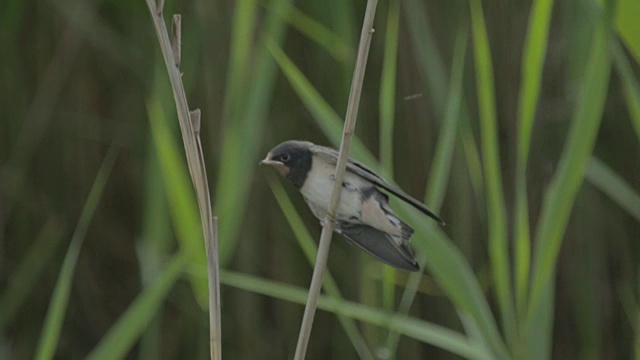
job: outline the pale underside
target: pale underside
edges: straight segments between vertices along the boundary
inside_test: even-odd
[[[344,221],[354,224],[364,224],[391,235],[399,245],[402,241],[402,233],[401,222],[393,213],[383,196],[374,194],[363,199],[363,192],[374,187],[372,183],[365,179],[347,171],[345,174],[339,203],[336,215],[336,221]],[[316,157],[314,165],[304,185],[300,190],[314,215],[322,221],[324,221],[335,181],[334,177],[335,165],[323,161]]]

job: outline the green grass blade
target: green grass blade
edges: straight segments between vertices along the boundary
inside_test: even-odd
[[[47,313],[36,351],[35,359],[40,360],[53,359],[69,301],[75,267],[86,233],[102,195],[106,184],[117,157],[117,146],[113,143],[107,153],[97,174],[79,219],[66,255],[65,256]]]
[[[616,10],[615,23],[618,34],[634,57],[637,63],[640,64],[640,37],[637,35],[640,34],[640,23],[638,20],[640,17],[640,3],[636,0],[618,0],[616,3]]]
[[[399,26],[400,3],[399,0],[390,0],[385,37],[384,57],[382,67],[381,82],[379,96],[380,126],[379,136],[380,150],[380,158],[384,171],[388,174],[393,174],[393,142],[394,126],[396,87],[396,76]]]
[[[515,296],[517,312],[521,315],[524,311],[529,281],[531,254],[530,227],[529,221],[526,174],[532,128],[534,121],[540,92],[544,61],[546,56],[549,27],[553,5],[553,0],[536,0],[533,4],[529,18],[521,68],[521,82],[519,98],[518,119],[518,141],[517,145],[515,214],[514,247]]]
[[[470,122],[468,118],[462,118],[468,121],[462,121],[460,132],[460,136],[465,156],[466,166],[473,191],[476,196],[476,201],[480,204],[484,203],[484,199],[482,195],[484,194],[484,183],[480,156],[477,144],[473,135]]]
[[[240,113],[242,106],[242,102],[249,78],[252,47],[254,42],[254,36],[258,6],[258,0],[239,0],[235,4],[231,42],[231,47],[229,51],[229,68],[227,71],[228,75],[225,93],[225,99],[223,113],[223,118],[226,123],[236,121]]]
[[[523,171],[526,169],[526,165],[529,152],[531,134],[540,92],[544,62],[546,54],[550,20],[551,20],[551,11],[553,7],[553,0],[536,0],[534,1],[529,19],[521,69],[521,84],[519,98],[518,121],[519,119],[517,162],[525,167]]]
[[[480,0],[471,0],[470,5],[473,33],[477,91],[479,107],[482,158],[486,189],[489,236],[489,252],[492,268],[493,279],[500,312],[503,324],[504,332],[511,342],[516,329],[515,320],[515,315],[511,285],[511,269],[509,263],[509,247],[507,241],[507,222],[505,204],[501,173],[496,112],[493,68],[484,16]]]
[[[417,231],[412,243],[426,259],[425,264],[443,290],[459,311],[470,315],[476,323],[482,334],[484,342],[492,351],[495,358],[502,359],[510,358],[504,343],[501,337],[491,310],[478,281],[464,256],[460,251],[443,232],[425,221],[423,215],[405,203],[398,203],[395,208],[400,217],[407,220]]]
[[[190,256],[184,253],[177,253],[170,261],[166,267],[151,284],[140,293],[93,350],[86,358],[93,360],[121,359],[126,357],[145,329],[157,314],[158,310],[170,290],[176,282],[189,260]]]
[[[380,157],[383,169],[385,174],[393,174],[393,146],[395,103],[396,91],[396,77],[400,6],[400,0],[392,0],[389,4],[385,37],[384,57],[383,61],[379,97],[380,125],[379,135],[380,153]],[[394,308],[396,269],[388,267],[383,267],[382,290],[382,299],[383,307],[390,311]]]
[[[279,45],[284,39],[286,27],[283,21],[285,10],[290,7],[291,0],[273,0],[266,18],[262,37],[258,42],[257,50],[252,54],[242,51],[240,55],[234,55],[230,65],[234,70],[228,82],[243,82],[238,85],[229,85],[230,92],[226,93],[225,104],[225,126],[222,143],[218,183],[216,187],[216,198],[214,214],[219,214],[219,254],[221,266],[228,263],[236,247],[237,239],[248,197],[251,180],[259,157],[261,142],[276,78],[277,68],[272,58],[264,45],[267,39]],[[247,22],[241,31],[241,35],[234,35],[233,43],[245,41],[250,45],[255,41],[251,38],[246,38],[245,27],[251,27]],[[236,17],[243,22],[247,21],[241,11],[247,11],[249,17],[253,16],[253,8],[244,8],[238,8]],[[250,79],[243,77],[247,74],[235,74],[239,71],[245,71],[254,75]],[[240,65],[249,62],[255,67],[250,70]],[[234,64],[233,60],[238,60],[239,64]],[[235,59],[241,56],[249,58]],[[237,46],[244,49],[244,45]],[[234,90],[237,86],[239,90]]]
[[[545,195],[536,234],[536,250],[533,260],[532,277],[526,322],[531,323],[550,315],[539,310],[552,311],[552,307],[544,307],[540,305],[546,299],[545,295],[553,282],[557,257],[576,196],[582,184],[589,159],[592,153],[602,116],[603,108],[607,93],[611,66],[607,44],[607,26],[603,19],[594,34],[582,87],[582,93],[576,106],[569,135],[556,171]],[[543,332],[547,329],[532,329],[529,323],[526,328],[534,332],[525,334],[526,339],[552,336],[550,332]]]
[[[523,334],[524,346],[517,350],[520,352],[514,355],[521,358],[528,360],[552,359],[551,349],[551,345],[553,329],[553,316],[555,296],[554,284],[548,283],[542,290],[541,300],[535,304],[536,308],[528,308],[529,311],[537,314],[537,316],[529,319],[522,325],[524,329]],[[529,302],[528,306],[533,305]]]
[[[64,225],[52,217],[44,226],[36,238],[30,246],[28,251],[17,268],[12,273],[6,285],[0,298],[0,329],[6,329],[8,325],[17,314],[27,298],[30,292],[37,286],[39,278],[43,275],[50,265],[51,260],[61,242],[64,232]]]
[[[437,143],[432,165],[429,174],[429,178],[427,188],[425,192],[425,201],[430,207],[436,211],[440,208],[443,202],[446,191],[449,178],[458,129],[461,116],[462,99],[463,95],[462,91],[464,68],[468,37],[467,29],[465,28],[458,31],[452,64],[450,86],[446,106],[445,116],[442,123],[442,128]]]
[[[463,28],[459,31],[457,36],[452,64],[450,84],[445,116],[440,134],[431,168],[429,172],[428,186],[425,192],[425,202],[437,213],[441,207],[446,191],[449,178],[460,118],[460,110],[462,99],[462,89],[464,66],[468,37],[467,29]],[[414,299],[417,291],[417,286],[422,276],[422,273],[412,273],[404,290],[398,312],[407,314]],[[395,355],[398,344],[399,338],[398,333],[390,333],[387,342],[387,346],[391,353]]]
[[[339,313],[349,317],[382,327],[388,326],[392,329],[417,340],[446,350],[469,359],[492,359],[491,355],[481,348],[469,342],[463,335],[449,329],[418,319],[405,316],[401,316],[381,310],[356,303],[337,299],[325,296],[321,296],[318,302],[318,308],[338,314]],[[304,305],[306,301],[307,291],[298,287],[260,278],[250,275],[227,271],[223,271],[221,275],[221,282],[225,285]]]
[[[160,97],[154,96],[147,103],[151,134],[160,166],[165,192],[169,205],[172,220],[181,251],[186,255],[196,268],[206,270],[206,260],[203,236],[198,207],[193,187],[188,174],[186,163],[168,126],[168,122],[163,111]],[[206,276],[194,276],[189,278],[194,295],[201,306],[206,309],[208,302],[208,285]]]
[[[625,98],[633,127],[640,142],[640,86],[636,77],[630,65],[625,56],[624,52],[618,44],[617,42],[612,42],[611,46],[616,68],[620,75],[620,78],[622,82]]]
[[[282,186],[272,175],[269,179],[269,184],[273,193],[293,232],[296,239],[312,268],[315,263],[317,252],[317,246],[312,237]],[[338,319],[361,359],[373,359],[373,356],[357,326],[353,320],[341,314],[337,314]],[[326,269],[323,281],[323,289],[329,296],[339,299],[343,299],[342,295],[336,282],[328,269]]]
[[[640,194],[636,191],[618,174],[601,161],[592,156],[587,166],[586,175],[587,180],[593,185],[608,196],[612,201],[618,205],[638,221],[640,221]]]
[[[326,26],[301,10],[295,6],[291,6],[285,13],[284,20],[291,26],[309,39],[313,41],[337,61],[341,63],[353,63],[353,50],[346,41],[346,40]]]
[[[164,190],[164,185],[161,176],[157,175],[161,173],[159,161],[154,149],[153,139],[149,135],[145,162],[146,167],[145,172],[144,198],[142,208],[143,219],[142,230],[136,245],[136,252],[139,264],[141,280],[143,287],[149,286],[160,273],[163,260],[169,256],[173,242],[173,236],[171,228],[170,212]],[[163,319],[158,315],[147,328],[140,342],[140,349],[139,356],[143,359],[155,359],[160,358],[162,340],[161,336]]]

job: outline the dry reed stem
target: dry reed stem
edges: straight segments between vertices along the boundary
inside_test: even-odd
[[[363,23],[357,57],[352,82],[339,154],[336,169],[335,182],[321,235],[313,274],[300,331],[294,359],[301,360],[305,358],[323,278],[334,228],[334,220],[339,200],[350,147],[356,123],[359,104],[371,39],[374,31],[373,24],[377,4],[377,0],[368,0]]]
[[[210,329],[211,360],[221,360],[221,331],[219,269],[218,254],[217,221],[212,215],[212,208],[201,143],[199,134],[200,130],[200,109],[190,112],[188,105],[179,67],[181,47],[181,15],[174,15],[172,23],[172,35],[170,40],[163,17],[163,0],[156,4],[155,0],[146,0],[150,11],[173,91],[182,137],[184,143],[188,166],[198,201],[207,255],[208,270]]]

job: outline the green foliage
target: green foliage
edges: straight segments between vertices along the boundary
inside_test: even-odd
[[[56,350],[69,302],[74,271],[77,263],[81,248],[86,236],[87,230],[92,220],[115,162],[117,153],[117,146],[113,144],[105,157],[99,170],[82,211],[61,268],[46,316],[36,351],[35,358],[41,360],[53,358]]]
[[[184,253],[178,253],[171,258],[167,266],[149,286],[144,289],[121,316],[96,347],[87,358],[92,360],[121,359],[128,353],[146,328],[156,315],[160,306],[175,283],[185,266],[189,257]]]
[[[172,137],[158,97],[153,97],[148,103],[150,128],[159,162],[165,191],[170,208],[172,221],[181,250],[197,270],[204,271],[206,266],[205,250],[201,226],[198,220],[198,209],[193,189],[188,177],[188,173],[184,160],[181,159],[178,146]],[[191,274],[190,280],[196,297],[201,306],[206,307],[208,292],[208,286],[204,272]]]
[[[519,4],[476,0],[442,3],[417,0],[380,1],[358,123],[351,154],[439,212],[448,225],[441,227],[392,197],[392,208],[416,230],[411,243],[426,271],[410,275],[387,267],[336,240],[333,244],[308,358],[387,358],[410,359],[457,357],[476,359],[631,358],[640,354],[640,248],[636,237],[640,230],[640,80],[639,6],[636,0],[609,2],[560,2],[536,0]],[[142,1],[40,3],[9,0],[0,15],[1,77],[0,172],[0,358],[36,358],[201,358],[208,345],[206,268],[200,220],[177,129],[175,110],[149,15]],[[165,20],[175,11],[183,14],[182,70],[190,106],[202,108],[202,140],[220,232],[224,359],[252,359],[258,354],[287,359],[294,347],[316,250],[319,227],[296,191],[256,165],[270,146],[295,137],[338,147],[365,1],[197,1],[166,3]],[[76,227],[66,254],[61,253],[61,241]]]
[[[471,0],[470,5],[474,46],[474,55],[479,113],[481,141],[481,145],[487,204],[489,250],[495,289],[503,323],[503,330],[506,337],[511,341],[515,331],[515,316],[513,308],[513,293],[511,287],[511,276],[508,245],[507,240],[507,222],[500,161],[496,112],[493,68],[484,16],[480,0]]]

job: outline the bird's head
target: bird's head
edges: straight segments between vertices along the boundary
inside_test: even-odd
[[[272,166],[278,170],[280,174],[288,178],[295,186],[299,188],[303,185],[307,175],[311,168],[312,162],[312,153],[310,149],[313,144],[308,142],[298,141],[291,140],[281,143],[269,151],[266,157],[258,164]]]

